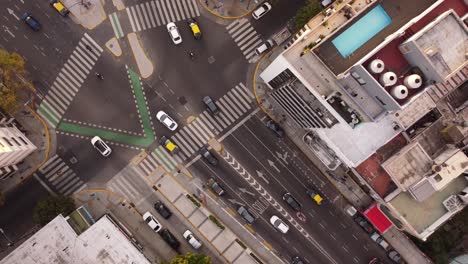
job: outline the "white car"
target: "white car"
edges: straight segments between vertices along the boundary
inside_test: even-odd
[[[166,126],[166,127],[172,131],[176,130],[178,126],[176,122],[168,115],[163,111],[159,111],[156,116],[158,120]]]
[[[143,215],[144,222],[145,221],[148,225],[148,226],[156,232],[159,232],[162,228],[162,226],[156,218],[148,211]]]
[[[272,9],[272,6],[267,2],[265,2],[252,12],[252,15],[255,20],[257,20],[264,16],[267,13]]]
[[[190,230],[186,230],[183,234],[183,236],[191,246],[195,249],[199,249],[202,245],[201,241],[198,240],[193,234]]]
[[[94,148],[98,150],[102,156],[107,157],[112,153],[111,148],[98,136],[96,136],[91,139],[91,142]]]
[[[182,43],[182,39],[177,27],[174,22],[171,22],[167,24],[167,29],[171,38],[174,43],[174,44],[178,45],[178,44]]]
[[[270,223],[278,230],[282,233],[285,234],[288,232],[289,228],[289,226],[280,219],[280,218],[275,215],[273,215],[270,219]]]

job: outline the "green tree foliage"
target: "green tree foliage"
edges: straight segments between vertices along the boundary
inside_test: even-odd
[[[296,30],[298,30],[304,26],[310,19],[321,12],[322,8],[317,0],[307,0],[307,5],[299,9],[294,17]]]
[[[50,196],[43,199],[39,200],[33,212],[33,218],[34,222],[41,225],[45,225],[58,215],[61,214],[65,216],[71,213],[76,207],[73,200],[68,197],[61,196],[53,197],[55,196]]]
[[[30,86],[29,82],[25,84],[21,79],[20,81],[20,76],[24,76],[26,72],[24,67],[25,65],[24,59],[17,53],[10,53],[4,50],[0,49],[0,107],[7,112],[12,113],[18,109],[19,105],[18,103],[20,95],[19,92],[24,88]]]
[[[210,257],[202,254],[195,254],[190,252],[185,255],[180,255],[175,258],[171,260],[170,264],[210,264],[212,263]]]

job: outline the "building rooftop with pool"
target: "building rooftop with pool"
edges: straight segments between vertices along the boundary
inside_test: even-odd
[[[322,22],[314,27],[309,26],[294,38],[294,42],[283,51],[259,76],[271,90],[268,102],[274,107],[280,108],[295,125],[304,131],[303,143],[332,171],[341,164],[354,172],[353,176],[376,200],[381,211],[388,215],[395,227],[423,240],[427,239],[434,231],[468,204],[468,179],[466,167],[468,160],[464,147],[468,142],[467,116],[468,84],[467,46],[468,40],[467,17],[468,7],[463,0],[383,0],[372,2],[365,7],[336,2],[332,8],[336,11],[333,16],[353,15],[345,23],[331,30],[331,34],[318,36],[316,32],[333,23]]]

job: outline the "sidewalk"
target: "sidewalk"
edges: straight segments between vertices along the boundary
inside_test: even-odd
[[[239,18],[249,14],[258,4],[263,2],[258,0],[198,0],[200,4],[212,14],[223,18],[230,19]]]

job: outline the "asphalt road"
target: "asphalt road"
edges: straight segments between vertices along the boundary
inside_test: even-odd
[[[195,163],[190,169],[198,176],[206,180],[210,177],[214,178],[226,189],[227,193],[223,199],[224,203],[235,211],[241,205],[245,205],[259,217],[252,226],[258,237],[271,245],[284,259],[289,260],[294,256],[300,256],[310,263],[366,263],[375,257],[386,258],[383,250],[378,247],[351,219],[342,212],[346,203],[333,187],[313,166],[288,139],[279,139],[264,126],[265,118],[260,114],[250,119],[235,131],[222,142],[223,148],[238,162],[231,166],[219,156],[220,164],[216,167],[209,165],[203,160]],[[290,222],[290,231],[285,236],[276,231],[269,222],[269,218],[273,215],[277,215],[286,220],[280,213],[285,210],[293,218],[297,225]],[[257,183],[253,186],[261,185],[264,189],[281,207],[280,211],[240,175],[232,168],[238,166],[244,168]],[[290,192],[303,206],[300,213],[293,210],[282,200],[282,195],[286,192]],[[318,189],[324,196],[325,200],[321,206],[314,203],[305,193],[306,189],[311,187]],[[240,223],[244,224],[245,220],[239,219]],[[306,232],[300,232],[302,227]]]

